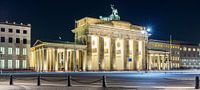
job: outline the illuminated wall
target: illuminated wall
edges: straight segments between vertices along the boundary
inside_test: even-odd
[[[125,48],[124,44],[124,40],[122,39],[116,39],[115,44],[115,46],[116,50],[114,51],[116,51],[114,65],[113,63],[114,70],[123,70],[124,68],[124,60],[125,56],[124,52],[125,54],[124,48]]]
[[[74,69],[74,56],[76,56],[76,65],[77,71],[85,71],[85,69],[86,69],[84,65],[85,65],[86,57],[85,53],[86,46],[84,45],[76,45],[76,55],[73,54],[75,54],[74,49],[74,45],[72,44],[59,43],[43,42],[39,41],[41,42],[35,42],[39,44],[34,45],[31,49],[31,57],[30,64],[31,68],[33,68],[37,71],[41,72],[45,72],[50,71],[50,72],[59,71],[73,71]]]
[[[144,61],[146,60],[145,55],[146,55],[145,46],[148,38],[148,33],[142,30],[144,28],[143,27],[135,25],[130,24],[129,22],[119,21],[102,21],[98,19],[87,17],[84,18],[77,21],[77,27],[71,31],[76,34],[75,35],[78,42],[84,43],[87,47],[87,53],[86,66],[86,70],[96,70],[94,71],[101,70],[140,70],[145,69]]]
[[[102,69],[105,70],[110,70],[111,68],[111,58],[112,52],[111,48],[112,50],[111,43],[111,38],[109,37],[103,37],[104,41],[104,46],[103,44],[104,48],[104,57],[102,61]]]

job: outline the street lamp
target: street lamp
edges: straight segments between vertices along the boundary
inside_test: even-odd
[[[147,27],[146,31],[149,32],[151,32],[151,28],[149,27]]]
[[[76,38],[77,40],[76,35],[77,37],[76,33],[77,34],[75,30],[74,43],[74,54],[73,67],[73,68],[74,73],[77,69],[76,60]],[[77,28],[77,21],[75,19],[75,28]]]
[[[147,74],[148,68],[148,46],[149,40],[148,42],[149,38],[150,34],[151,36],[150,31],[151,33],[151,28],[149,27],[145,28],[144,26],[144,30],[143,28],[142,33],[146,34],[147,34],[147,38],[146,51],[146,58],[145,65],[146,69],[145,71]],[[145,32],[146,33],[144,33],[144,32]]]

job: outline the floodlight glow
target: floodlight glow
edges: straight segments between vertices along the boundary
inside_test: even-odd
[[[147,30],[147,32],[151,32],[151,28],[148,27]]]
[[[142,30],[141,33],[144,34],[145,34],[145,30]]]

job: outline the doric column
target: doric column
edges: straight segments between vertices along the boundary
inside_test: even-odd
[[[88,70],[86,69],[87,65],[87,50],[83,50],[83,71],[84,71]]]
[[[116,58],[115,59],[116,53],[116,49],[115,42],[115,38],[111,38],[110,47],[110,53],[111,59],[110,64],[111,70],[114,70],[114,65]]]
[[[42,73],[43,69],[42,61],[41,54],[41,48],[39,48],[38,55],[39,53],[39,57],[38,61],[39,59],[40,70]]]
[[[138,41],[134,40],[133,43],[133,54],[134,68],[135,70],[139,70],[138,64],[138,60],[139,56],[137,55],[139,55],[138,46]]]
[[[48,63],[47,60],[48,62],[47,57],[47,49],[45,48],[43,48],[43,52],[44,60],[44,71],[48,71]]]
[[[105,70],[105,66],[106,66],[104,62],[104,40],[103,36],[98,36],[98,40],[99,38],[98,43],[98,47],[97,45],[98,49],[97,52],[98,50],[97,54],[98,52],[98,58],[99,64],[100,64],[98,68],[100,69],[98,70]]]
[[[87,53],[86,52],[87,55],[86,68],[86,70],[91,70],[92,54],[92,37],[93,36],[89,35],[87,37],[87,43],[86,41],[87,45],[87,49],[86,47]]]
[[[144,63],[145,57],[144,59],[145,55],[144,57],[145,53],[145,46],[143,45],[145,45],[143,41],[138,41],[138,54],[139,52],[138,57],[137,66],[138,70],[142,70],[145,66],[144,64],[146,63]]]
[[[165,56],[163,54],[161,59],[162,61],[162,70],[165,70]]]
[[[103,60],[102,65],[103,63],[103,70],[110,70],[111,66],[111,61],[112,55],[111,57],[112,53],[112,49],[111,42],[111,38],[109,37],[103,37],[104,41],[103,39],[104,43],[104,44],[102,48],[103,50],[102,51],[104,55],[102,56],[104,57]]]
[[[158,66],[157,65],[158,69],[159,71],[160,69],[161,64],[160,66],[161,63],[160,54],[158,54],[157,58],[158,58],[157,60]]]
[[[135,64],[134,66],[135,62],[135,58],[134,60],[135,56],[134,51],[135,53],[134,48],[135,48],[134,45],[134,41],[131,39],[130,39],[128,44],[130,44],[128,46],[129,50],[127,50],[128,58],[127,56],[128,60],[130,57],[131,61],[127,60],[127,64],[128,62],[127,67],[129,70],[135,70]]]
[[[130,69],[129,60],[128,62],[129,52],[129,43],[128,39],[124,39],[124,48],[123,46],[124,56],[123,54],[124,58],[124,70],[126,70]]]
[[[54,61],[53,59],[54,69],[56,71],[58,71],[58,59],[59,61],[58,54],[58,49],[56,48],[54,48]]]
[[[67,49],[64,49],[64,64],[65,68],[64,66],[66,72],[67,70],[68,72],[68,54]]]
[[[149,59],[148,64],[148,69],[151,70],[152,62],[152,55],[150,54],[148,54],[149,58],[147,59]]]
[[[124,55],[125,56],[124,52],[125,54],[124,50],[124,46],[125,48],[124,43],[124,39],[116,39],[115,44],[116,42],[116,47],[115,45],[116,49],[116,59],[114,63],[114,68],[117,70],[124,70],[124,57],[125,59]]]
[[[35,49],[35,55],[36,59],[35,57],[36,61],[36,71],[39,71],[39,62],[38,53],[38,49]]]
[[[41,58],[42,68],[42,72],[46,71],[44,69],[45,64],[44,61],[45,61],[44,58],[44,48],[43,47],[39,50],[41,50],[41,54],[40,52]]]

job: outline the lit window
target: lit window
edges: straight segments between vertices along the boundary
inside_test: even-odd
[[[18,48],[16,48],[16,55],[19,55],[20,53],[20,49]]]
[[[0,68],[3,69],[4,69],[4,64],[5,66],[4,62],[6,62],[4,60],[0,60]]]
[[[26,68],[26,62],[27,64],[26,60],[23,60],[23,68]]]
[[[23,55],[27,55],[27,53],[26,48],[23,48]]]
[[[188,48],[188,51],[191,51],[191,48]]]
[[[12,60],[8,60],[8,68],[11,69],[12,69]]]
[[[182,48],[179,49],[182,50]]]
[[[12,48],[8,48],[8,54],[12,54]]]
[[[16,67],[18,70],[20,62],[19,60],[16,60]]]
[[[200,51],[198,47],[197,51]]]
[[[4,47],[0,47],[0,54],[5,54],[5,48]]]
[[[187,51],[187,48],[185,47],[182,49],[185,51]]]

